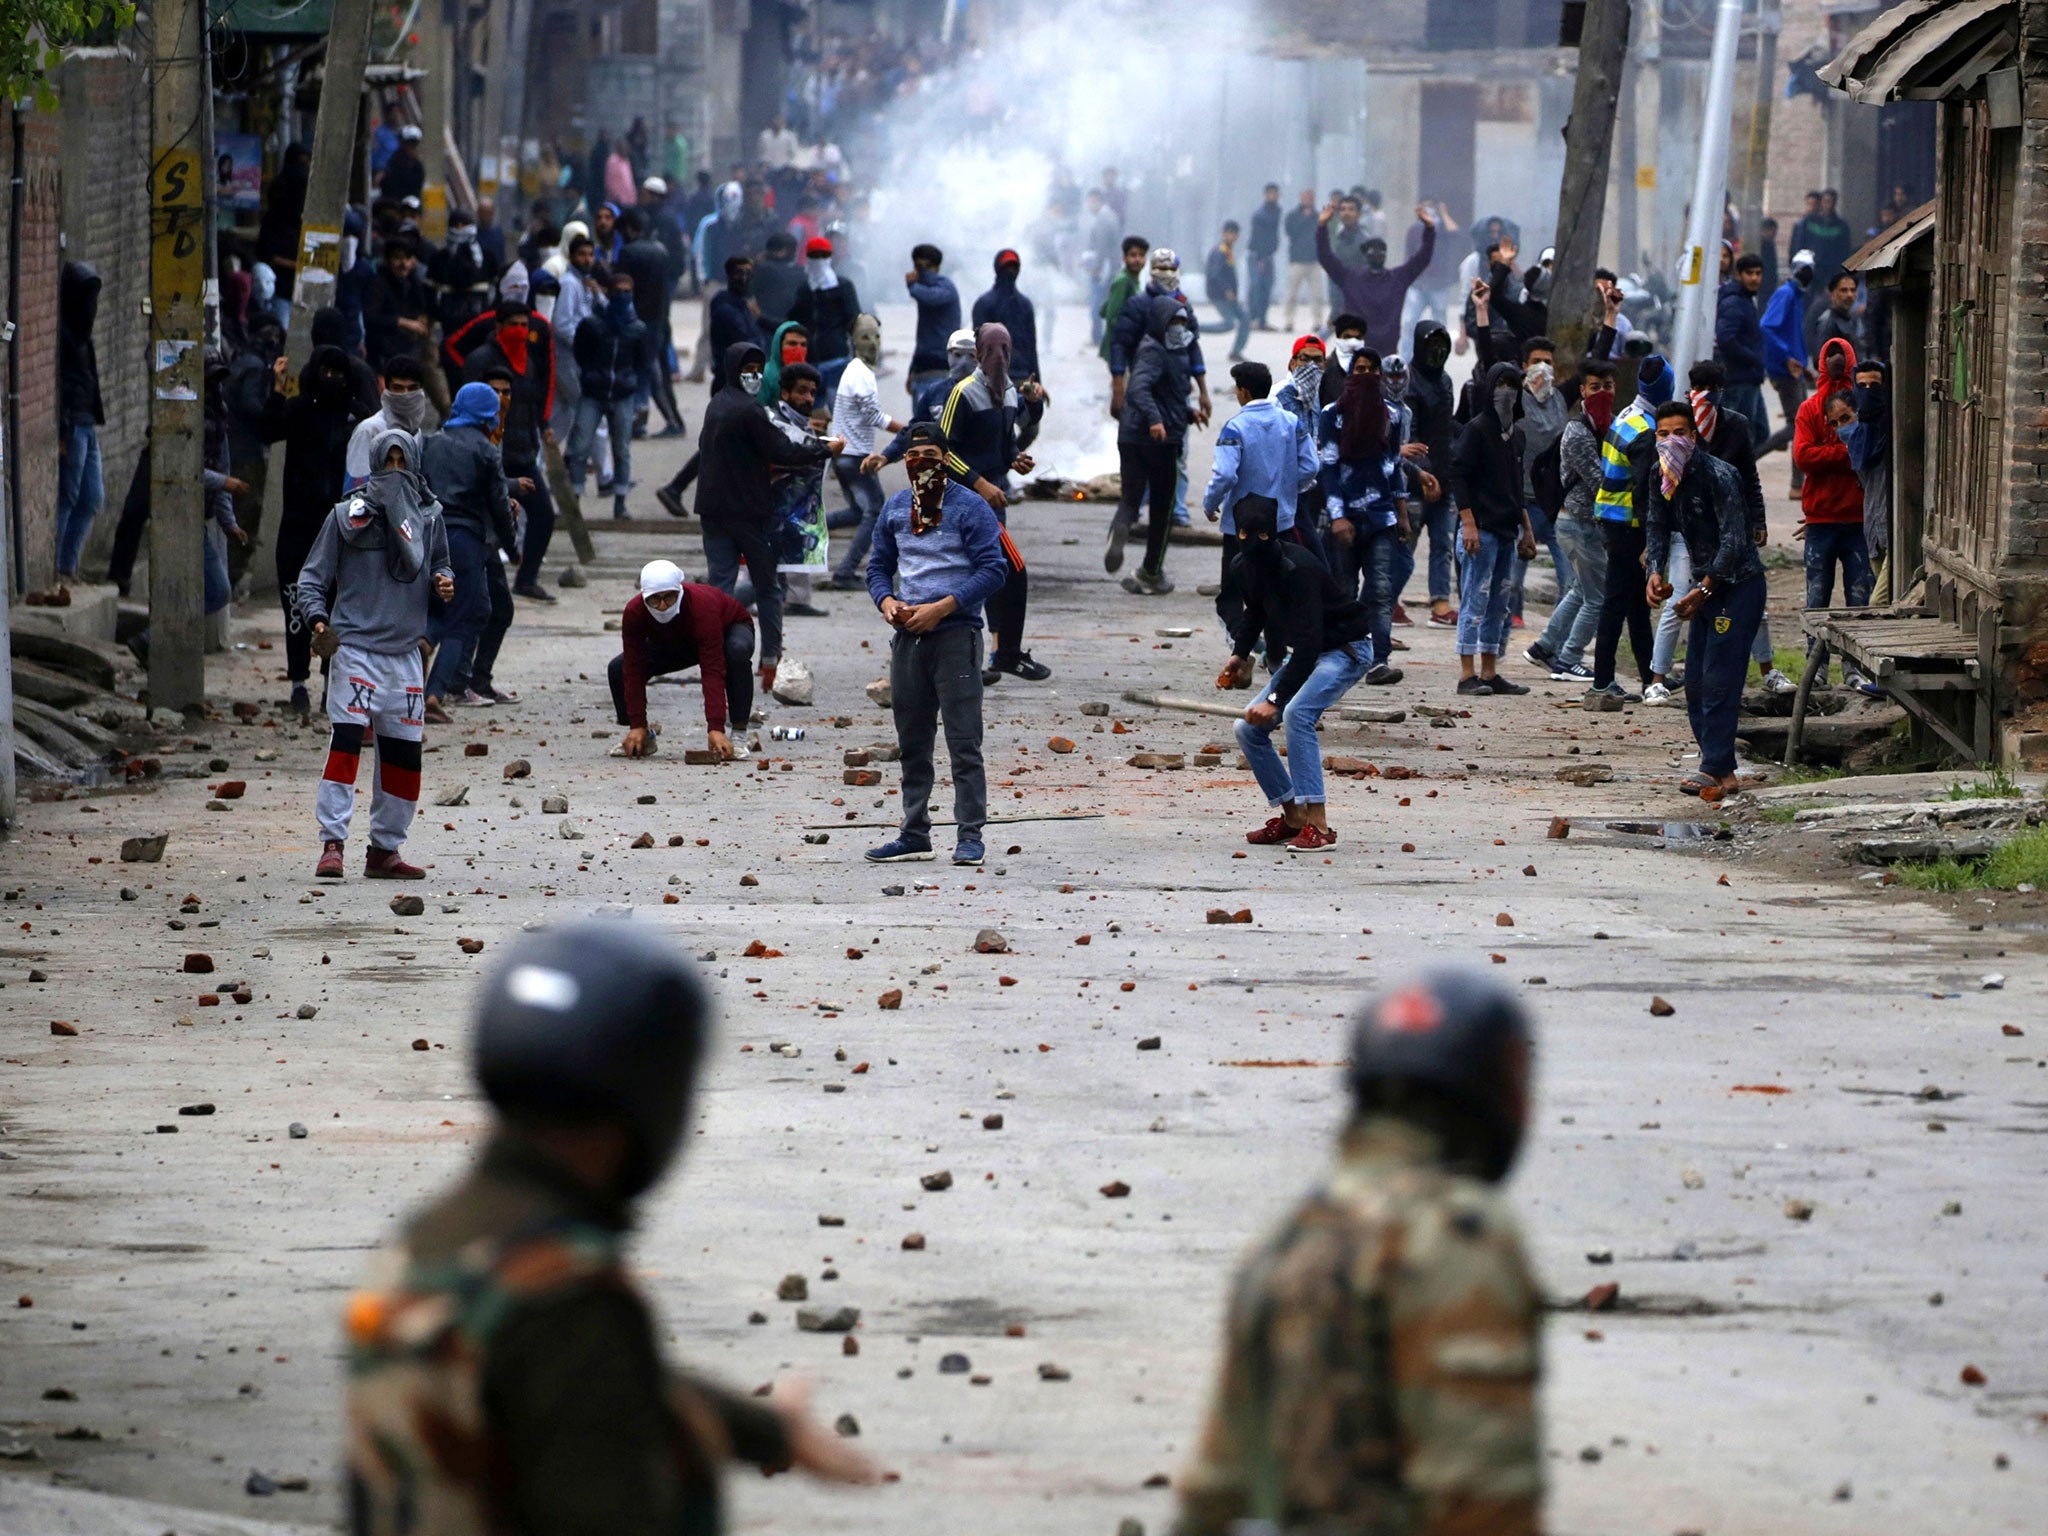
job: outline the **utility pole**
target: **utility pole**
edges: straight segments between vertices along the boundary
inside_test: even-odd
[[[1761,0],[1757,21],[1756,88],[1750,119],[1744,194],[1740,214],[1745,250],[1756,250],[1768,169],[1768,150],[1775,93],[1777,43],[1783,20],[1778,0]]]
[[[333,303],[339,271],[343,216],[348,200],[349,178],[357,143],[363,73],[367,59],[372,0],[335,0],[327,43],[300,236],[297,273],[287,345],[288,389],[293,387],[312,350],[310,331],[314,312]]]
[[[371,0],[335,0],[327,43],[300,235],[297,274],[286,341],[286,392],[296,393],[299,378],[310,356],[313,314],[333,302],[341,252],[343,214],[348,201],[372,11]],[[273,554],[282,513],[283,446],[273,445],[265,477],[263,509],[248,567],[251,592],[272,591],[275,581]]]
[[[1579,63],[1560,194],[1551,312],[1557,354],[1568,374],[1575,374],[1590,335],[1593,274],[1597,266],[1611,165],[1614,130],[1628,45],[1630,0],[1587,0],[1579,47]],[[1625,168],[1632,178],[1634,165]]]
[[[1680,260],[1680,284],[1676,332],[1669,361],[1680,378],[1692,363],[1712,350],[1712,325],[1708,315],[1708,298],[1719,286],[1718,253],[1725,201],[1726,173],[1743,0],[1719,0],[1686,241]]]
[[[153,13],[154,127],[151,179],[151,348],[150,361],[151,512],[149,694],[151,709],[194,710],[204,704],[203,447],[204,246],[210,232],[205,228],[204,179],[212,170],[212,147],[206,140],[206,32],[203,0],[160,0]]]

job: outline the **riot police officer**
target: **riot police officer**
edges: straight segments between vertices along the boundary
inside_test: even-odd
[[[729,1458],[851,1482],[873,1481],[871,1463],[787,1399],[755,1402],[663,1365],[652,1315],[623,1258],[635,1200],[656,1183],[680,1148],[709,1031],[709,1001],[695,974],[666,943],[617,923],[574,925],[525,939],[487,984],[475,1016],[472,1060],[497,1120],[477,1162],[456,1187],[413,1216],[348,1309],[349,1524],[356,1536],[550,1536],[566,1532],[648,1536],[719,1530],[719,1463]]]
[[[1210,1419],[1181,1489],[1179,1536],[1219,1536],[1244,1521],[1273,1532],[1342,1536],[1534,1536],[1544,1486],[1537,1407],[1540,1297],[1499,1184],[1513,1163],[1527,1117],[1530,1027],[1510,995],[1469,975],[1438,971],[1368,1004],[1355,1027],[1348,1079],[1356,1110],[1341,1134],[1335,1167],[1241,1267],[1228,1312],[1225,1357]]]

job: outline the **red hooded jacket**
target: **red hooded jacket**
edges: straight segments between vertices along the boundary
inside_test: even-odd
[[[1847,450],[1824,413],[1828,396],[1850,385],[1856,365],[1854,349],[1844,340],[1835,337],[1822,346],[1819,362],[1820,384],[1796,411],[1792,460],[1804,476],[1801,505],[1808,524],[1861,524],[1863,517],[1863,490]],[[1831,353],[1847,359],[1845,363],[1835,361]]]

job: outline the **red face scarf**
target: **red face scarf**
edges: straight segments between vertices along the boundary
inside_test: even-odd
[[[1586,393],[1583,397],[1583,411],[1587,423],[1599,436],[1604,436],[1611,426],[1614,414],[1615,395],[1612,390]]]
[[[528,344],[532,333],[524,324],[515,327],[501,325],[494,336],[512,371],[522,375],[528,371]]]
[[[1717,392],[1705,390],[1694,390],[1689,393],[1697,433],[1702,442],[1711,440],[1716,429],[1718,420]]]

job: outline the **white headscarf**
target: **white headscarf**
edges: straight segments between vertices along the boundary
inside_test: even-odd
[[[833,265],[833,257],[827,256],[808,256],[805,262],[807,283],[810,289],[817,291],[828,290],[838,287],[839,280]]]
[[[640,593],[644,601],[649,596],[665,592],[681,593],[685,580],[684,572],[676,565],[668,560],[658,559],[643,565],[639,580]],[[658,622],[669,623],[682,611],[679,601],[664,610],[647,605],[647,612]]]
[[[515,260],[506,270],[499,282],[499,294],[502,299],[524,303],[530,297],[530,278],[528,270],[522,261]]]

